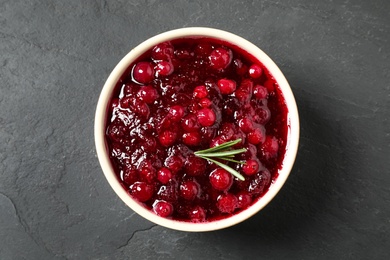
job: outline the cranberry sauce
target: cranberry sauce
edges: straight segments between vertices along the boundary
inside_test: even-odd
[[[159,216],[181,221],[202,222],[226,218],[247,208],[265,194],[272,182],[277,176],[284,156],[287,136],[287,107],[278,85],[263,64],[241,49],[228,43],[209,38],[187,38],[159,44],[147,52],[130,66],[119,82],[111,101],[107,121],[106,137],[111,161],[123,186],[132,197]],[[194,155],[194,152],[218,145],[237,138],[242,140],[235,148],[247,148],[246,152],[236,155],[235,160],[244,160],[246,164],[226,163],[238,171],[246,178],[243,182],[225,170],[206,160]]]

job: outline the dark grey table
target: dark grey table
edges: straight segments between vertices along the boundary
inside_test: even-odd
[[[270,259],[389,259],[390,247],[390,1],[377,1],[242,1],[190,1],[124,1],[0,0],[0,259]],[[247,38],[268,53],[280,67],[289,81],[295,94],[301,117],[301,143],[296,163],[287,183],[272,203],[252,218],[234,227],[210,233],[188,233],[169,230],[146,221],[130,210],[111,190],[99,166],[94,147],[93,130],[94,111],[100,90],[113,67],[131,48],[147,38],[163,31],[189,26],[205,26],[223,29]]]

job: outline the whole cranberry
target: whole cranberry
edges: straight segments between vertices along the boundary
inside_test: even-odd
[[[223,94],[232,94],[236,89],[236,82],[233,80],[227,79],[226,78],[218,80],[217,85],[222,95]]]
[[[162,168],[158,170],[157,174],[157,178],[162,184],[166,184],[171,180],[173,175],[171,171],[167,168],[163,167]]]
[[[222,191],[227,191],[231,186],[233,182],[233,179],[231,174],[225,170],[221,168],[218,168],[216,169],[210,173],[209,178],[211,184],[214,189]]]
[[[155,203],[153,205],[153,211],[159,216],[166,218],[172,215],[173,211],[173,207],[171,203],[165,201],[161,201],[161,200],[159,201],[155,201]]]
[[[195,199],[198,196],[199,192],[199,183],[198,185],[195,181],[189,180],[185,181],[180,185],[180,193],[181,197],[185,199],[190,201]]]
[[[235,209],[236,209],[238,205],[238,201],[236,196],[232,194],[228,193],[227,194],[223,194],[218,197],[217,202],[217,207],[221,213],[233,213]]]
[[[159,136],[159,141],[163,146],[168,147],[174,144],[176,140],[177,136],[177,133],[172,131],[166,130],[167,131],[163,131]]]
[[[137,96],[146,103],[149,104],[153,103],[158,97],[158,93],[156,89],[151,86],[143,86],[138,92]]]
[[[260,77],[263,73],[263,71],[261,67],[257,64],[252,64],[249,68],[249,76],[252,78],[256,79]]]
[[[145,202],[151,199],[153,195],[153,186],[144,182],[135,182],[134,184],[130,186],[130,194],[136,199],[141,202]]]
[[[247,133],[253,131],[254,129],[253,121],[249,118],[247,117],[243,117],[245,118],[240,119],[238,123],[239,126],[241,130],[245,133]]]
[[[183,107],[179,105],[174,105],[169,108],[169,113],[168,111],[169,118],[176,122],[180,121],[184,115],[184,111],[185,112]]]
[[[265,99],[268,95],[268,91],[266,87],[260,85],[256,85],[253,90],[253,93],[257,99]]]
[[[273,158],[277,156],[279,148],[279,144],[277,138],[276,138],[272,136],[267,136],[262,146],[261,147],[263,154],[266,158]]]
[[[206,168],[206,162],[204,159],[194,156],[189,156],[186,161],[185,163],[185,167],[186,173],[187,174],[190,176],[199,176],[203,174],[205,172]]]
[[[189,114],[185,116],[184,116],[181,121],[181,125],[184,131],[189,132],[194,132],[199,130],[200,128],[200,127],[197,116],[193,114]]]
[[[254,196],[259,196],[263,194],[268,188],[271,183],[271,175],[269,171],[268,170],[264,170],[254,175],[254,176],[249,185],[248,190],[249,194],[253,195]]]
[[[202,98],[199,102],[199,104],[202,105],[200,106],[204,108],[208,108],[212,105],[212,101],[210,99],[206,98]]]
[[[191,132],[189,133],[184,133],[182,137],[184,143],[189,146],[196,146],[200,145],[201,140],[201,136],[200,136],[199,132]]]
[[[180,156],[176,155],[172,155],[168,157],[167,157],[164,164],[169,169],[174,173],[178,172],[183,166],[184,164],[183,158]]]
[[[174,71],[174,67],[172,63],[168,61],[162,61],[158,62],[155,68],[156,73],[157,77],[166,76],[167,76],[171,75]]]
[[[245,209],[246,208],[251,204],[252,200],[252,199],[248,192],[244,191],[240,191],[236,196],[237,196],[237,207],[241,209]]]
[[[259,127],[255,129],[247,134],[247,138],[249,143],[257,145],[258,144],[263,143],[265,139],[265,136],[264,129]]]
[[[206,127],[208,126],[212,126],[215,122],[216,118],[215,112],[212,109],[208,108],[204,108],[197,111],[197,116],[199,124]]]
[[[233,56],[232,51],[224,48],[218,48],[214,50],[213,50],[209,56],[209,58],[210,64],[213,69],[220,70],[226,69],[230,64],[232,60]]]
[[[146,84],[150,82],[154,79],[154,70],[153,65],[149,62],[138,62],[134,67],[132,73],[134,80],[142,84]]]
[[[189,215],[191,222],[197,223],[204,222],[206,219],[206,214],[204,209],[200,206],[197,206],[190,210]]]
[[[153,48],[152,53],[151,55],[154,60],[161,60],[168,61],[172,59],[174,51],[174,49],[171,43],[169,42],[165,42],[157,45]]]
[[[136,182],[138,178],[138,174],[137,170],[131,167],[126,167],[125,169],[121,171],[121,178],[127,185],[131,185]]]
[[[259,171],[260,167],[259,161],[250,159],[251,160],[246,160],[245,164],[242,165],[242,170],[245,174],[249,176],[255,174]]]
[[[200,99],[207,97],[208,93],[206,86],[202,85],[195,87],[194,91],[193,92],[193,97]]]

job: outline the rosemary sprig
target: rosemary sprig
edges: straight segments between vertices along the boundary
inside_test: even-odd
[[[242,181],[246,180],[240,173],[229,166],[215,159],[217,159],[232,162],[240,164],[244,164],[244,161],[238,161],[233,159],[235,155],[246,152],[246,148],[231,150],[230,148],[237,144],[241,142],[241,138],[236,140],[227,142],[217,146],[203,150],[198,151],[194,153],[197,156],[213,163],[224,169]]]

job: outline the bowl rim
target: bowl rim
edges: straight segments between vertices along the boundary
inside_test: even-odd
[[[94,131],[95,143],[98,159],[104,174],[111,187],[127,206],[146,219],[159,225],[176,230],[184,231],[197,232],[210,231],[222,229],[239,223],[249,218],[258,212],[263,208],[274,198],[286,181],[292,169],[296,156],[298,148],[300,127],[299,126],[299,117],[296,102],[290,86],[282,72],[271,58],[255,45],[247,40],[235,34],[223,30],[206,27],[186,27],[188,28],[175,29],[161,33],[146,40],[134,48],[118,63],[110,74],[103,87],[98,100],[95,115]],[[286,103],[288,111],[288,133],[286,147],[286,152],[283,160],[282,167],[277,178],[271,185],[268,191],[256,202],[246,209],[230,217],[224,219],[201,223],[184,222],[163,218],[158,216],[130,197],[120,183],[112,167],[107,151],[107,144],[105,138],[105,123],[107,112],[107,106],[111,99],[112,92],[121,76],[132,62],[143,53],[159,43],[185,37],[209,37],[225,41],[242,49],[248,52],[263,64],[274,78],[278,84]]]

